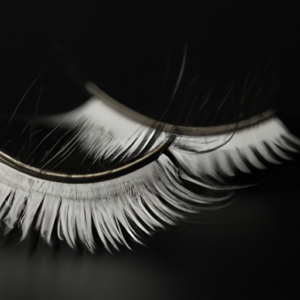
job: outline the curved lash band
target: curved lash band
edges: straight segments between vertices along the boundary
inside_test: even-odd
[[[174,131],[168,138],[155,149],[141,157],[136,157],[130,162],[109,170],[101,172],[85,174],[71,174],[47,171],[24,163],[1,151],[0,152],[0,162],[9,166],[23,173],[42,179],[59,182],[72,183],[87,183],[103,181],[119,177],[120,176],[125,175],[138,169],[157,159],[170,145],[174,144],[179,150],[187,150],[187,142],[183,143],[181,139],[188,139],[196,134],[197,130],[201,132],[201,136],[209,133],[222,134],[234,129],[239,130],[252,126],[269,118],[275,113],[272,109],[261,114],[234,124],[230,124],[223,126],[218,126],[207,130],[204,128],[192,128],[190,132],[190,127],[178,127],[162,123],[156,125],[167,130]],[[185,132],[183,136],[179,135],[178,132]],[[217,149],[208,149],[209,152]],[[223,146],[223,144],[216,147],[219,148]],[[201,151],[201,153],[205,153],[207,151]],[[228,140],[223,143],[226,144]]]
[[[229,177],[233,178],[238,172],[251,173],[251,167],[263,169],[266,163],[280,163],[282,159],[290,159],[286,152],[296,152],[300,144],[299,140],[287,131],[282,122],[273,116],[273,110],[267,113],[228,127],[224,126],[222,132],[211,131],[210,135],[201,134],[191,135],[174,133],[174,125],[170,136],[159,133],[160,143],[153,143],[142,156],[136,156],[132,161],[110,171],[85,175],[59,174],[38,169],[21,163],[5,154],[1,154],[0,167],[0,219],[5,225],[6,234],[18,225],[22,231],[22,240],[26,237],[32,227],[39,232],[41,237],[50,245],[54,230],[59,239],[66,241],[74,249],[79,241],[91,252],[96,250],[95,233],[109,252],[111,247],[118,249],[118,244],[129,246],[126,235],[130,236],[135,242],[141,243],[140,231],[150,236],[157,228],[165,228],[165,225],[175,225],[188,214],[227,206],[234,194],[233,190],[244,187],[226,183]],[[89,147],[89,135],[83,134],[79,140],[83,150]],[[89,155],[98,158],[100,150],[96,147]],[[67,119],[71,127],[77,115],[71,114]],[[100,136],[92,139],[96,146],[103,143]],[[125,134],[126,140],[122,145],[132,145]],[[133,150],[129,155],[144,152]],[[48,119],[55,123],[57,117]],[[92,101],[92,113],[95,107]],[[117,132],[121,138],[125,137]],[[145,124],[145,120],[139,124]]]
[[[9,166],[23,173],[30,175],[34,177],[51,181],[66,183],[88,183],[104,181],[116,178],[127,174],[133,172],[138,169],[144,166],[157,159],[162,154],[164,150],[168,148],[173,141],[173,139],[171,138],[165,142],[151,152],[143,156],[144,157],[137,158],[131,162],[110,170],[101,172],[86,174],[70,174],[55,172],[48,171],[37,168],[23,163],[0,151],[0,162]]]

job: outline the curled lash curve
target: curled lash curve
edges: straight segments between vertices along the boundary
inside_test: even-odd
[[[163,132],[170,133],[170,135],[165,142],[151,152],[124,165],[107,171],[87,174],[69,174],[42,170],[23,163],[0,151],[0,162],[1,162],[21,172],[38,178],[57,182],[68,183],[86,183],[99,182],[112,179],[124,175],[141,168],[151,162],[156,160],[174,141],[177,136],[201,136],[221,134],[226,133],[233,130],[237,130],[254,125],[273,116],[276,112],[272,109],[245,120],[230,124],[210,127],[194,127],[176,126],[169,124],[160,122],[150,119],[143,115],[123,105],[112,98],[97,87],[94,83],[88,82],[86,85],[87,90],[93,95],[98,97],[101,101],[105,102],[111,107],[129,118],[134,120],[142,124],[147,120],[147,126],[154,128],[162,128]]]
[[[124,165],[117,168],[102,172],[93,173],[87,174],[68,174],[48,171],[44,171],[38,168],[33,167],[23,163],[0,151],[0,162],[1,162],[23,173],[42,179],[64,183],[88,183],[104,181],[118,177],[122,175],[125,175],[140,168],[157,159],[165,149],[169,147],[172,142],[173,142],[174,138],[167,139],[168,140],[153,151],[149,153],[144,156]]]
[[[194,136],[201,136],[214,135],[226,133],[231,131],[238,130],[254,125],[275,115],[276,111],[273,109],[268,110],[264,112],[244,120],[239,121],[234,123],[224,125],[205,127],[199,127],[177,126],[170,124],[157,121],[149,118],[131,109],[112,98],[104,92],[97,86],[91,82],[87,82],[86,87],[87,91],[92,95],[98,97],[100,100],[119,112],[131,119],[142,124],[147,120],[147,126],[154,128],[162,128],[164,132],[173,134],[177,135]]]

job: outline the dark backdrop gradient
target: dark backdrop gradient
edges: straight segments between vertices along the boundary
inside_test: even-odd
[[[91,2],[43,1],[12,1],[0,9],[1,30],[0,83],[1,116],[8,116],[13,112],[27,89],[41,72],[45,71],[19,107],[17,114],[31,114],[34,110],[40,87],[44,86],[38,113],[42,115],[67,111],[83,103],[88,98],[80,88],[81,80],[93,80],[105,91],[123,103],[152,117],[161,118],[172,96],[182,61],[185,47],[187,47],[187,63],[182,81],[170,108],[164,116],[165,121],[190,125],[197,99],[189,95],[189,83],[196,77],[202,87],[199,97],[214,87],[208,112],[216,106],[229,85],[235,83],[236,104],[226,103],[220,116],[212,114],[205,122],[203,116],[198,117],[200,124],[215,124],[234,119],[230,112],[237,108],[243,85],[249,74],[258,80],[257,88],[268,87],[263,99],[248,98],[245,112],[257,112],[273,104],[278,108],[280,117],[294,134],[300,137],[299,119],[300,13],[299,1],[199,1],[195,2],[183,1],[100,1]],[[133,246],[133,251],[123,250],[113,256],[103,251],[96,255],[75,252],[62,245],[50,248],[39,241],[32,255],[32,239],[15,248],[8,243],[0,248],[0,299],[109,299],[275,299],[299,299],[299,257],[300,205],[299,174],[300,160],[297,156],[294,161],[257,173],[256,178],[260,185],[240,192],[232,205],[222,210],[204,213],[194,218],[193,223],[159,232],[146,242],[147,247]]]

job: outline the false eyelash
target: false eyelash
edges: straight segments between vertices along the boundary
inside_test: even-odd
[[[79,239],[92,253],[96,248],[93,227],[106,249],[110,251],[110,246],[118,250],[118,244],[123,244],[129,247],[124,231],[136,242],[141,243],[139,231],[149,235],[158,227],[163,228],[167,225],[175,225],[188,214],[228,204],[233,196],[233,190],[239,186],[229,186],[224,182],[228,176],[234,176],[237,170],[244,172],[250,172],[249,164],[259,169],[264,166],[257,157],[260,153],[266,161],[273,163],[280,162],[279,158],[288,159],[286,151],[294,151],[300,145],[299,140],[289,133],[282,123],[275,116],[256,125],[224,134],[201,136],[187,136],[176,134],[171,146],[155,161],[127,175],[101,182],[91,183],[68,184],[41,179],[22,173],[0,162],[0,218],[6,226],[6,233],[18,225],[22,231],[22,240],[26,237],[31,227],[40,232],[41,237],[50,243],[55,230],[59,239],[66,241],[71,247],[75,248]],[[106,152],[101,149],[103,145],[102,131],[95,130],[100,127],[95,118],[85,113],[85,120],[94,126],[94,135],[92,143],[88,135],[84,134],[78,139],[83,151],[96,144],[88,154],[97,159]],[[121,135],[118,127],[112,127],[113,141],[124,146],[133,145],[132,140],[128,145],[128,131]],[[76,119],[72,113],[66,117],[67,126],[74,127],[69,122]],[[144,138],[149,132],[149,127],[139,125],[138,129],[144,131]],[[168,135],[160,130],[159,137],[165,140]],[[94,99],[87,106],[95,112]],[[56,122],[61,117],[48,118],[47,122]],[[123,124],[119,116],[119,124]],[[197,193],[193,187],[198,187]],[[146,139],[145,146],[150,139]]]
[[[98,95],[90,98],[85,104],[67,114],[52,116],[47,118],[43,118],[40,122],[52,126],[59,126],[68,129],[74,128],[81,132],[77,139],[83,152],[97,160],[101,159],[103,161],[109,160],[111,161],[119,159],[121,156],[123,161],[129,158],[135,157],[142,153],[149,153],[163,143],[170,137],[170,133],[163,130],[160,125],[156,125],[154,120],[150,119],[133,111],[135,118],[132,118],[132,111],[118,103],[96,87]],[[90,89],[95,90],[94,85]]]
[[[251,173],[250,167],[252,166],[258,169],[265,169],[266,167],[263,161],[274,164],[280,164],[283,159],[288,160],[292,158],[283,151],[297,152],[296,148],[300,146],[299,139],[289,133],[282,122],[277,117],[272,117],[251,128],[245,128],[236,132],[228,143],[223,143],[230,137],[231,133],[221,134],[217,136],[199,137],[180,137],[176,139],[169,149],[182,169],[199,179],[204,180],[209,176],[221,182],[224,182],[224,178],[218,174],[218,170],[224,176],[230,177],[236,175],[236,170],[246,173]],[[217,148],[220,143],[223,146],[213,151],[208,151],[213,148]]]
[[[38,213],[35,229],[39,230],[42,237],[50,244],[55,222],[57,218],[57,233],[59,238],[66,241],[72,247],[76,247],[77,237],[90,251],[94,251],[95,247],[92,231],[92,223],[93,223],[101,240],[109,251],[109,244],[118,249],[116,242],[128,245],[121,230],[121,225],[136,242],[140,242],[139,237],[131,224],[132,222],[148,235],[157,227],[164,228],[164,224],[175,225],[178,220],[184,217],[183,213],[192,213],[200,210],[197,205],[201,204],[203,209],[210,204],[226,200],[233,196],[233,192],[221,193],[213,197],[205,194],[199,195],[184,187],[180,178],[181,173],[166,155],[161,155],[158,160],[126,176],[103,182],[88,184],[69,184],[46,181],[42,179],[38,179],[28,175],[19,173],[15,170],[5,165],[1,165],[0,172],[1,212],[0,217],[6,225],[6,232],[15,227],[18,222],[22,229],[22,240],[26,237],[36,215]],[[162,197],[165,203],[160,200],[158,196]],[[219,190],[216,186],[210,188]],[[186,174],[185,181],[189,180]]]
[[[269,113],[252,120],[240,122],[238,130],[236,125],[202,131],[191,129],[192,134],[186,135],[186,131],[171,125],[158,123],[123,107],[100,90],[92,86],[93,97],[84,105],[66,114],[47,117],[36,121],[52,130],[40,140],[28,156],[35,156],[38,148],[59,128],[63,129],[62,135],[51,147],[39,162],[41,173],[54,168],[63,160],[68,159],[74,149],[80,148],[81,157],[88,158],[90,164],[109,161],[120,165],[146,155],[163,145],[168,145],[167,149],[154,161],[125,175],[98,182],[74,183],[64,183],[35,177],[5,164],[0,161],[0,219],[5,225],[5,233],[16,227],[21,227],[23,241],[32,227],[39,232],[41,236],[49,245],[54,234],[75,248],[79,240],[87,249],[93,252],[96,247],[95,238],[99,238],[107,250],[113,247],[118,250],[118,243],[129,247],[126,236],[130,236],[135,241],[141,243],[140,231],[149,235],[159,227],[163,228],[167,225],[175,225],[188,214],[227,205],[234,195],[233,190],[243,187],[225,183],[228,176],[234,176],[237,170],[244,172],[250,172],[249,164],[260,169],[263,165],[257,157],[261,155],[267,162],[276,163],[280,158],[289,159],[284,151],[293,151],[300,144],[298,140],[289,133],[280,121]],[[70,137],[64,141],[65,136],[70,133]],[[243,128],[244,122],[248,127]],[[62,141],[62,145],[55,147]]]

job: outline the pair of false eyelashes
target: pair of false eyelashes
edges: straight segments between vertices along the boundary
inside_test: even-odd
[[[54,144],[45,155],[41,167],[27,164],[2,152],[0,154],[0,219],[5,226],[5,234],[18,226],[21,231],[21,240],[25,239],[32,229],[37,230],[42,238],[50,245],[54,235],[75,249],[79,242],[93,253],[97,246],[96,240],[100,240],[107,250],[118,249],[120,244],[130,247],[128,238],[138,243],[143,243],[142,238],[143,234],[150,235],[158,228],[177,224],[189,214],[226,206],[232,200],[235,190],[246,186],[229,184],[230,179],[240,172],[251,173],[252,168],[265,169],[267,163],[279,163],[285,159],[291,159],[287,152],[296,152],[300,141],[289,132],[281,121],[275,116],[272,110],[246,120],[242,120],[234,124],[204,128],[180,127],[154,121],[129,109],[112,99],[93,84],[89,83],[85,86],[92,96],[84,105],[68,113],[44,118],[37,121],[54,129],[40,141],[29,155],[34,156],[35,151],[59,128],[74,133],[64,145],[55,150]],[[67,170],[61,172],[55,171],[58,165],[70,157],[75,150],[100,170],[96,172],[75,173]],[[109,162],[110,168],[101,168],[104,162]]]

